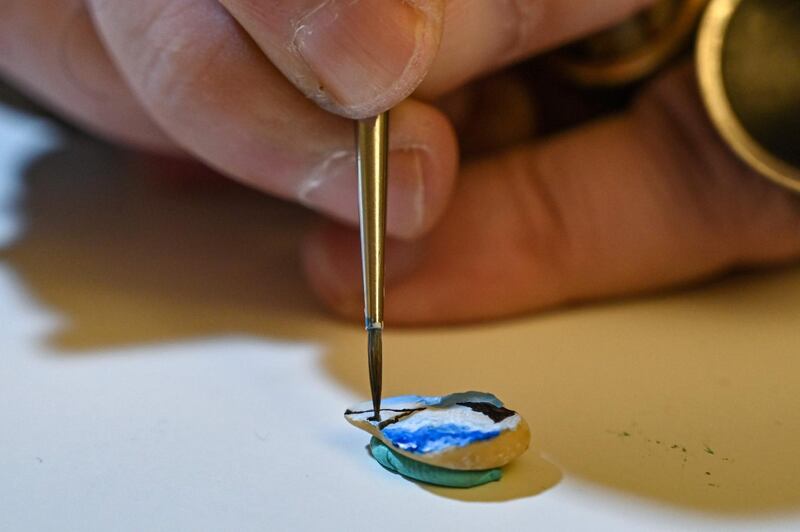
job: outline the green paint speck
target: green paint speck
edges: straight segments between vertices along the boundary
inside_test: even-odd
[[[716,452],[707,445],[706,446],[705,444],[704,449],[707,454],[714,455],[715,453]]]

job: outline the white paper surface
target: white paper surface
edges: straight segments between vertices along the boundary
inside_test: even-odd
[[[501,483],[469,492],[427,489],[383,471],[365,452],[367,437],[345,423],[342,410],[367,396],[364,338],[359,328],[330,319],[305,291],[295,253],[303,214],[233,186],[177,184],[127,155],[84,139],[66,137],[44,122],[0,106],[0,531],[344,530],[797,530],[800,524],[797,459],[797,383],[791,355],[799,353],[794,305],[773,303],[768,296],[800,289],[796,271],[744,282],[748,301],[739,306],[728,287],[651,302],[637,302],[466,329],[387,332],[385,373],[389,393],[444,393],[472,387],[495,392],[528,417],[538,449],[526,455]],[[750,381],[747,356],[760,357],[768,371]],[[773,312],[728,314],[715,304]],[[744,348],[714,351],[723,337]],[[778,347],[757,353],[778,335]]]

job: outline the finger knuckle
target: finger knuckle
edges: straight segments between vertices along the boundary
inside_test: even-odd
[[[154,112],[172,114],[186,111],[191,103],[203,98],[211,98],[215,95],[209,88],[216,75],[215,66],[226,45],[219,30],[209,33],[199,33],[195,31],[196,25],[185,21],[193,17],[193,6],[181,1],[172,6],[168,3],[151,18],[144,31],[143,40],[148,43],[141,58],[137,80],[139,90]]]
[[[559,188],[543,166],[545,160],[536,153],[517,151],[511,153],[505,158],[502,169],[507,177],[506,193],[510,210],[516,220],[513,226],[521,229],[515,234],[516,248],[526,256],[526,262],[547,269],[556,274],[547,276],[552,279],[563,278],[575,255],[568,217],[564,209],[564,199],[559,193]]]
[[[538,27],[544,24],[548,16],[546,12],[547,3],[540,0],[509,0],[508,4],[510,15],[507,20],[509,27],[508,35],[510,36],[505,51],[509,59],[515,59],[527,53],[530,48]]]

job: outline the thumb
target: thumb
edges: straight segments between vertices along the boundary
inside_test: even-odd
[[[360,118],[380,113],[410,95],[424,77],[436,54],[442,31],[444,0],[271,0],[219,0],[256,42],[277,68],[305,94],[330,111],[352,118]]]

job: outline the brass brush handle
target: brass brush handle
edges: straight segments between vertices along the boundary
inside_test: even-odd
[[[382,388],[382,341],[384,298],[384,259],[386,224],[388,163],[389,111],[377,116],[359,120],[356,124],[356,137],[362,268],[365,309],[365,327],[367,331],[369,377],[374,413],[372,419],[380,420],[380,408]]]

